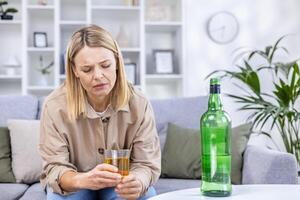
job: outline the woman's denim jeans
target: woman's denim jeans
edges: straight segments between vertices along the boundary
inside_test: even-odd
[[[69,195],[65,196],[55,193],[52,192],[51,189],[47,188],[47,200],[118,200],[121,198],[118,198],[116,192],[115,194],[114,188],[107,188],[96,191],[92,190],[85,189]],[[145,200],[156,195],[156,192],[154,188],[152,187],[150,187],[145,195],[139,198],[138,200]]]

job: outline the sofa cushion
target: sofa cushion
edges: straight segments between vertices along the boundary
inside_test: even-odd
[[[3,183],[11,183],[15,182],[15,179],[12,171],[11,164],[11,149],[10,140],[9,131],[7,127],[0,127],[0,182]]]
[[[39,181],[40,174],[42,169],[42,161],[40,156],[38,152],[39,132],[40,126],[40,122],[37,120],[8,120],[8,127],[10,131],[11,142],[12,160],[12,168],[17,182],[27,183],[30,184]]]
[[[36,183],[32,185],[26,190],[25,194],[19,199],[22,200],[45,200],[47,199],[46,194],[46,193],[43,189],[40,183]]]
[[[243,159],[243,155],[246,149],[251,131],[251,125],[252,124],[248,123],[247,124],[243,124],[232,129],[231,142],[231,150],[232,148],[231,154],[232,152],[231,159],[231,177],[232,183],[237,184],[242,184],[242,177]]]
[[[199,155],[200,149],[200,135],[198,130],[192,129],[183,128],[171,123],[168,124],[166,143],[162,153],[162,171],[161,173],[162,177],[183,178],[199,179],[201,175],[201,170],[200,153]]]
[[[166,138],[167,126],[169,122],[187,128],[199,129],[199,125],[200,117],[207,109],[208,96],[198,96],[196,97],[188,97],[173,99],[155,100],[151,100],[151,104],[155,115],[156,126],[158,133],[158,137],[159,135],[161,149],[163,149],[165,142]]]
[[[159,133],[166,125],[169,121],[173,123],[181,126],[181,127],[197,129],[199,128],[199,123],[200,117],[207,109],[208,96],[199,96],[197,97],[189,97],[173,99],[159,100],[150,100],[154,111],[157,129]]]
[[[201,163],[200,158],[200,150],[199,148],[200,144],[196,144],[196,141],[188,141],[191,140],[197,140],[196,136],[192,137],[188,134],[194,134],[199,133],[199,129],[194,131],[190,129],[183,128],[177,127],[173,125],[172,129],[168,130],[167,136],[167,140],[163,151],[162,160],[162,175],[167,177],[194,178],[199,175],[194,170],[201,170],[198,166],[199,163]],[[237,184],[241,184],[242,180],[242,176],[243,154],[247,145],[249,139],[251,124],[249,123],[232,128],[231,139],[231,150],[232,154],[231,167],[232,167],[231,174],[231,179],[232,183]],[[193,151],[189,156],[185,155],[188,150]],[[196,145],[192,147],[187,145]],[[182,137],[187,134],[186,138]],[[185,163],[180,163],[184,160]],[[172,158],[168,158],[169,155]]]
[[[7,200],[15,200],[20,198],[25,192],[29,186],[25,184],[10,183],[5,184],[3,183],[1,184],[0,185],[0,199]]]
[[[1,112],[0,119],[0,126],[4,127],[7,126],[7,120],[10,119],[36,119],[37,115],[38,107],[38,99],[32,96],[0,96],[0,108]]]
[[[172,191],[185,189],[192,188],[199,188],[201,181],[200,180],[186,179],[176,179],[160,178],[156,184],[154,186],[155,189],[158,194],[164,193]],[[199,189],[199,193],[200,193],[200,189]]]

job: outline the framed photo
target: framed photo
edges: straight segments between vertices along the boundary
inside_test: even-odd
[[[155,72],[158,73],[174,73],[174,66],[173,59],[174,51],[172,50],[158,50],[154,49],[153,52],[155,63]]]
[[[137,84],[137,67],[136,63],[126,63],[124,64],[125,68],[125,71],[128,82],[129,82],[134,85]]]
[[[48,46],[47,39],[47,33],[45,32],[34,32],[34,47],[46,47]]]

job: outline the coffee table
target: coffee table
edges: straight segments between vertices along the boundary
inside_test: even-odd
[[[300,185],[278,185],[280,184],[273,185],[269,185],[263,184],[265,185],[233,185],[232,191],[232,195],[228,197],[208,197],[200,195],[200,188],[195,188],[180,190],[175,191],[161,194],[157,196],[151,198],[148,200],[207,200],[209,199],[214,200],[254,200],[300,200]]]

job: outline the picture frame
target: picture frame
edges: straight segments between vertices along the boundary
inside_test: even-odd
[[[40,47],[38,48],[48,47],[47,34],[46,32],[34,32],[34,47]]]
[[[129,82],[134,85],[138,84],[137,83],[137,67],[136,63],[125,63],[124,65],[125,69],[126,77],[128,81]]]
[[[170,74],[174,73],[174,50],[170,49],[166,50],[158,49],[154,49],[153,51],[153,55],[155,63],[155,73],[160,74]]]

